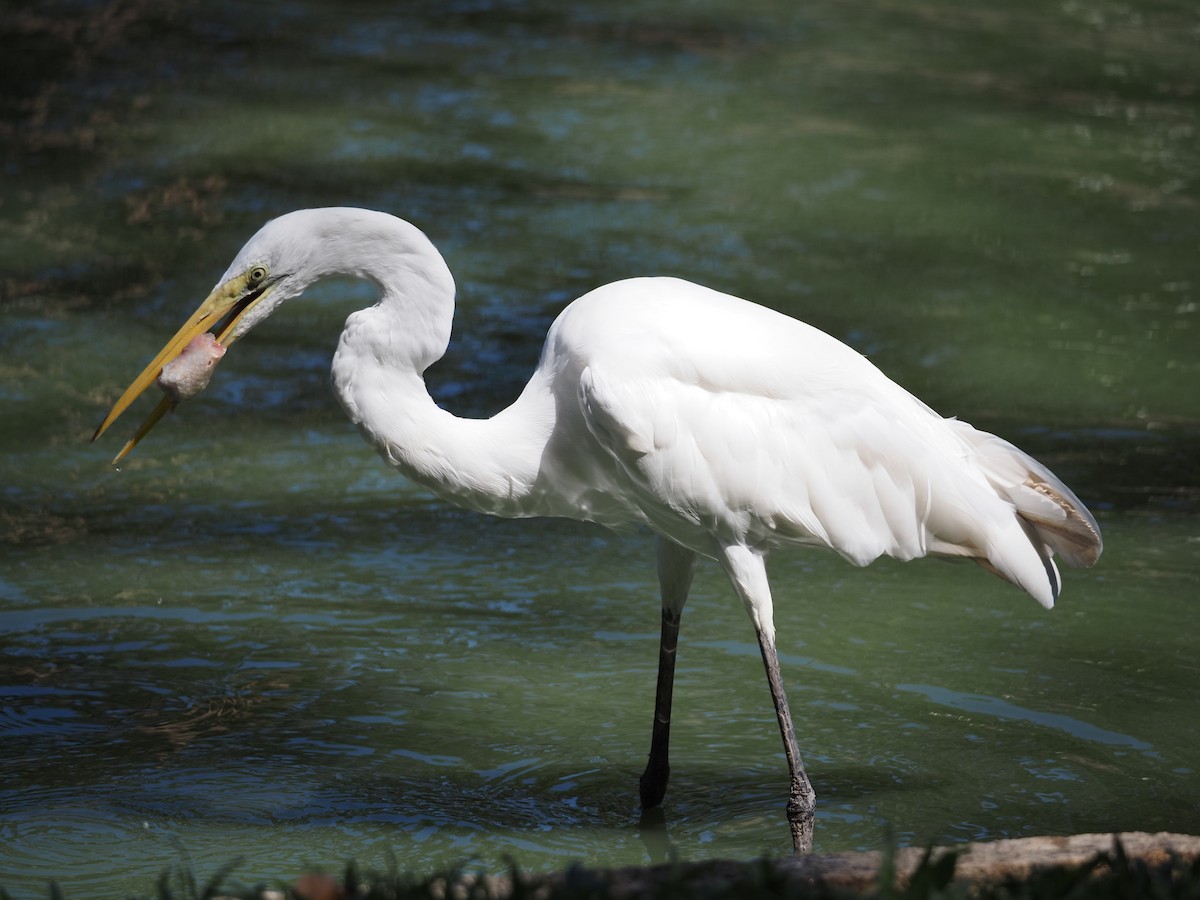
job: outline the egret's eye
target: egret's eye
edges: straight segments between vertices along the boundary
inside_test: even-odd
[[[267,267],[259,265],[251,268],[248,274],[249,284],[256,285],[260,283],[266,279],[268,272]]]

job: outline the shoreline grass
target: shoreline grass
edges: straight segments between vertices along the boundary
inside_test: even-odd
[[[762,858],[744,862],[672,863],[655,867],[606,870],[574,866],[552,875],[523,873],[515,863],[504,876],[449,871],[426,877],[400,872],[395,866],[384,872],[362,872],[354,862],[347,865],[341,878],[313,871],[290,885],[239,885],[232,876],[239,863],[233,861],[203,879],[186,862],[160,876],[152,893],[140,896],[157,900],[471,900],[623,900],[642,897],[657,900],[764,900],[771,897],[780,900],[967,900],[1127,900],[1146,897],[1155,900],[1200,900],[1200,852],[1181,855],[1168,846],[1153,852],[1129,853],[1121,838],[1113,836],[1111,849],[1098,851],[1079,864],[1041,866],[1035,858],[981,880],[978,872],[965,876],[959,865],[967,850],[926,848],[914,868],[900,864],[900,851],[890,848],[880,853],[878,867],[867,883],[851,887],[844,879],[800,876],[795,860]],[[56,882],[47,884],[49,900],[72,900]],[[0,900],[19,900],[1,885]]]

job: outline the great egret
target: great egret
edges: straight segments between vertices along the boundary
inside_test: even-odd
[[[1091,566],[1102,551],[1098,526],[1088,510],[1051,471],[999,437],[937,414],[849,347],[807,324],[752,303],[682,280],[661,277],[624,280],[601,287],[572,302],[550,327],[539,364],[517,401],[488,420],[460,419],[436,406],[422,375],[448,348],[454,304],[454,281],[440,253],[416,226],[388,214],[349,207],[295,211],[269,222],[244,246],[207,299],[117,401],[95,434],[97,438],[156,379],[168,394],[117,457],[118,461],[176,403],[201,390],[223,350],[308,286],[325,276],[350,275],[375,283],[379,302],[348,317],[332,362],[333,384],[344,411],[389,464],[453,502],[498,516],[561,516],[619,526],[640,522],[656,532],[662,618],[656,702],[648,764],[639,782],[642,807],[657,807],[665,796],[674,662],[681,615],[698,555],[720,563],[755,627],[791,775],[787,814],[797,852],[811,848],[815,796],[801,758],[777,659],[772,598],[765,566],[769,551],[798,545],[829,548],[860,567],[877,558],[966,557],[1021,588],[1049,609],[1061,589],[1054,553],[1071,566]]]

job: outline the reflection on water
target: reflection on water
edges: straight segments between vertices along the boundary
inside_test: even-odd
[[[1198,284],[1193,16],[1172,4],[1020,4],[985,13],[951,4],[662,5],[418,4],[391,11],[325,3],[56,3],[44,13],[0,14],[4,164],[0,252],[0,883],[16,896],[40,896],[53,877],[73,896],[147,892],[161,871],[188,859],[202,877],[236,858],[242,881],[288,878],[310,864],[502,867],[511,855],[530,868],[785,852],[783,761],[751,628],[716,571],[703,569],[682,626],[669,800],[661,822],[641,818],[634,787],[648,748],[658,621],[650,540],[561,522],[496,522],[449,508],[385,469],[344,422],[328,391],[328,361],[347,310],[371,301],[362,285],[327,285],[236,347],[207,393],[168,419],[117,473],[87,440],[102,413],[265,218],[295,207],[346,203],[389,209],[421,225],[446,254],[461,291],[453,347],[429,375],[435,395],[460,414],[487,415],[518,394],[555,312],[595,284],[633,274],[680,274],[794,313],[849,342],[937,408],[1013,439],[1050,464],[1099,513],[1108,549],[1098,569],[1068,573],[1059,608],[1049,614],[971,565],[883,563],[863,572],[821,555],[789,555],[774,561],[781,656],[819,801],[818,850],[877,846],[887,825],[906,843],[1119,829],[1197,830],[1196,707],[1192,602],[1198,577],[1196,288]]]
[[[1027,722],[1046,728],[1056,729],[1079,739],[1146,752],[1154,751],[1151,744],[1130,736],[1105,730],[1069,716],[1042,712],[1023,708],[998,698],[964,693],[937,686],[923,685],[896,685],[897,689],[923,694],[933,702],[954,708],[995,718]]]

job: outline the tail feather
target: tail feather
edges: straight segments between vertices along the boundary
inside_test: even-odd
[[[974,561],[987,570],[1022,589],[1048,610],[1053,607],[1061,591],[1062,581],[1050,548],[1040,540],[1033,526],[1019,517],[1009,521],[1008,525],[999,527],[992,532],[984,557],[976,557]]]
[[[1042,466],[1040,472],[1032,472],[1025,482],[1006,493],[1022,518],[1032,526],[1040,538],[1069,565],[1076,567],[1092,566],[1098,559],[1104,547],[1096,520],[1069,490]],[[1047,474],[1053,482],[1046,480]]]
[[[1049,550],[1042,555],[1048,559],[1048,552],[1057,553],[1068,566],[1089,567],[1098,560],[1103,548],[1099,527],[1091,513],[1069,488],[1046,467],[1007,441],[958,422],[974,451],[976,460],[994,489],[1013,504],[1035,545],[1043,545]]]

